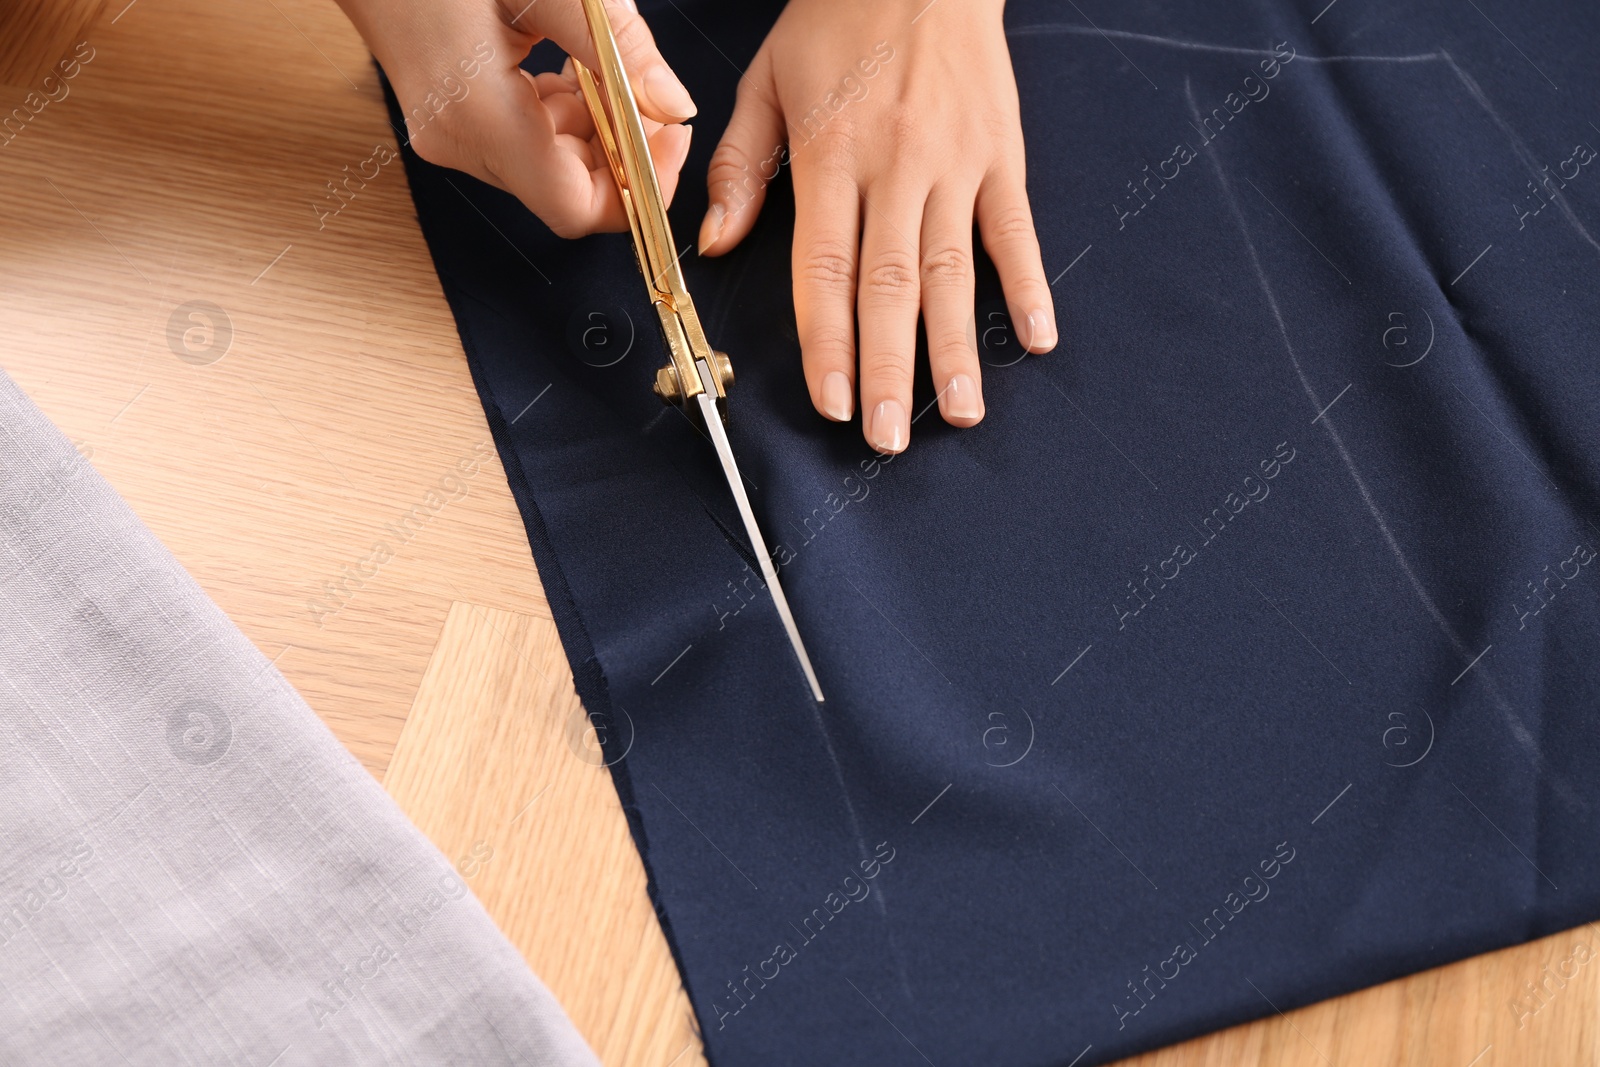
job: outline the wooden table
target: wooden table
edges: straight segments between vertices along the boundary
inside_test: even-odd
[[[457,867],[609,1066],[685,1067],[702,1061],[686,998],[645,894],[643,871],[581,708],[398,163],[390,163],[332,218],[326,184],[394,142],[369,56],[331,0],[10,0],[0,18],[0,204],[0,362],[147,523]],[[1587,927],[1130,1060],[1141,1065],[1561,1065],[1598,1062],[1600,966],[1587,966],[1520,1019],[1513,1005],[1581,941],[1600,957],[1600,932]],[[71,78],[45,78],[77,49]],[[375,563],[380,540],[393,555]]]

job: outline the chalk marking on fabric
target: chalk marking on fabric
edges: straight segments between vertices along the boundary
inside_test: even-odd
[[[114,17],[110,20],[109,25],[113,25],[137,3],[137,0],[132,0]]]
[[[1492,642],[1470,662],[1456,677],[1450,684],[1452,686],[1457,682],[1476,665],[1476,663],[1493,647]]]
[[[1093,1047],[1092,1042],[1076,1057],[1066,1067],[1075,1067],[1078,1063]]]
[[[851,829],[855,836],[861,858],[868,859],[873,853],[869,852],[858,814],[846,784],[841,762],[837,755],[825,720],[821,713],[820,705],[813,701],[808,704],[822,739],[844,802]],[[893,927],[886,924],[885,929],[898,977],[908,1002],[914,1001],[907,968],[895,937]],[[886,892],[880,887],[874,899],[881,918],[887,920]]]
[[[1074,8],[1106,42],[1110,46],[1151,85],[1153,89],[1159,91],[1159,87],[1113,42],[1109,36],[1096,25],[1074,0],[1068,0]]]
[[[1353,786],[1353,781],[1345,786],[1340,792],[1312,821],[1312,826],[1335,805]]]
[[[1477,103],[1489,116],[1505,136],[1532,179],[1537,183],[1541,178],[1539,168],[1532,154],[1514,130],[1499,114],[1490,103],[1487,96],[1475,80],[1462,69],[1448,52],[1441,50],[1441,56]],[[1600,245],[1577,217],[1564,196],[1554,196],[1554,200],[1571,227],[1591,246],[1600,252]]]
[[[1448,284],[1451,288],[1464,277],[1488,251],[1492,249],[1493,245],[1491,242],[1470,264],[1454,279]]]
[[[1064,23],[1050,23],[1016,27],[1007,31],[1007,36],[1035,36],[1054,33],[1107,36],[1182,49],[1229,54],[1268,57],[1276,55],[1273,51],[1192,41],[1121,30],[1106,30]],[[1439,60],[1445,56],[1442,52],[1404,55],[1341,55],[1327,56],[1297,55],[1297,59],[1313,62],[1349,62],[1353,61],[1396,62],[1418,62]]]
[[[1502,836],[1521,857],[1555,890],[1559,891],[1559,887],[1517,846],[1515,842],[1498,827],[1469,796],[1451,781],[1451,785],[1494,830]]]
[[[735,871],[755,889],[759,892],[759,887],[731,859],[714,841],[689,818],[677,804],[660,789],[659,785],[652,783],[652,787],[677,811],[684,820],[702,836]]]
[[[1074,667],[1093,646],[1091,643],[1083,649],[1051,683],[1052,686]]]
[[[1103,837],[1146,882],[1159,892],[1159,887],[1129,858],[1127,854],[1108,837],[1058,785],[1052,784],[1052,788],[1056,789],[1092,828]]]
[[[653,687],[669,671],[693,647],[691,642],[686,648],[675,657],[671,663],[658,674],[651,684]]]
[[[917,821],[931,809],[953,785],[953,782],[946,785],[925,807],[918,815],[911,820],[911,824],[915,825]]]
[[[1357,468],[1333,420],[1329,419],[1323,425],[1376,526],[1419,601],[1458,654],[1464,656],[1468,648],[1420,580]],[[1306,375],[1288,334],[1287,327],[1234,194],[1221,165],[1220,151],[1208,154],[1214,171],[1239,228],[1254,270],[1301,388],[1314,407],[1320,406],[1319,398]],[[1579,802],[1565,779],[1548,768],[1537,742],[1490,678],[1486,676],[1491,696],[1504,725],[1534,763],[1548,774],[1552,785],[1570,804]],[[1191,80],[1185,79],[1185,92],[1191,111],[1199,117]]]
[[[1313,425],[1322,418],[1333,405],[1354,385],[1350,383],[1325,407],[1318,414],[1311,422]]]
[[[1492,1043],[1484,1048],[1466,1067],[1474,1067],[1493,1047]]]
[[[933,1063],[922,1050],[918,1047],[875,1004],[846,976],[847,983],[897,1032],[930,1066],[934,1067]]]
[[[1281,1009],[1277,1007],[1255,983],[1246,977],[1247,982],[1295,1031],[1322,1059],[1332,1067],[1332,1061],[1313,1043],[1306,1036]]]

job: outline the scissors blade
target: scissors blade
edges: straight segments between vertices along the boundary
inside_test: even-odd
[[[717,407],[714,390],[709,389],[696,396],[704,422],[717,452],[725,476],[756,555],[764,578],[793,649],[817,702],[824,702],[824,697],[808,654],[802,640],[745,491],[742,479]],[[702,375],[710,374],[702,360],[699,366]]]

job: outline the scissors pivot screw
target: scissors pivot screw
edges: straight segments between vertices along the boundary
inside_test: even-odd
[[[680,404],[684,398],[678,382],[675,366],[670,363],[658,369],[652,391],[667,404]],[[725,392],[734,382],[734,375],[730,357],[723,351],[712,351],[711,365]]]

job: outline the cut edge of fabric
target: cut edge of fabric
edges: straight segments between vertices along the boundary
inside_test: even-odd
[[[475,343],[444,264],[437,259],[432,244],[427,246],[461,341],[466,361],[510,489],[518,504],[532,557],[566,656],[579,700],[587,711],[615,719],[607,681],[583,617],[569,586],[528,479],[509,437],[509,428],[482,377]],[[647,893],[678,972],[680,983],[687,989],[686,966],[654,872],[643,815],[634,798],[634,787],[617,732],[606,730],[600,739],[609,771],[646,876]],[[388,78],[374,58],[391,123],[400,114],[398,102]],[[399,145],[408,185],[419,158],[408,143]],[[689,1000],[697,1039],[704,1030],[691,996]],[[701,1042],[702,1053],[710,1063],[710,1048]]]

